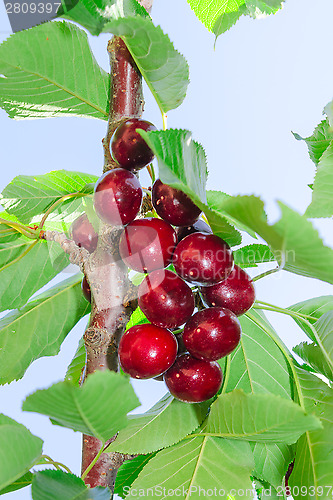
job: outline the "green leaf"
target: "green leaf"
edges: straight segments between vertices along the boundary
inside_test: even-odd
[[[35,473],[32,482],[32,496],[33,500],[110,500],[110,489],[99,487],[91,489],[87,487],[82,479],[72,474],[66,473],[60,470],[54,470],[48,469]]]
[[[108,451],[115,451],[129,454],[146,453],[150,453],[172,445],[178,442],[197,428],[198,428],[206,416],[209,406],[209,402],[198,404],[192,404],[184,403],[175,399],[168,393],[148,411],[143,414],[138,414],[129,416],[129,424],[126,428],[119,432],[117,439],[108,447]]]
[[[68,19],[78,23],[82,26],[89,30],[92,35],[99,35],[103,30],[105,24],[114,19],[139,15],[143,17],[148,17],[147,11],[135,0],[96,0],[92,1],[86,0],[79,0],[74,7],[69,10],[66,9],[66,5],[62,4],[57,13],[57,17]]]
[[[302,140],[306,142],[309,151],[309,155],[312,160],[317,166],[323,154],[327,149],[333,139],[333,131],[330,126],[328,119],[325,119],[316,127],[314,131],[312,136],[305,138],[301,137],[299,134],[293,133],[294,137],[298,140]]]
[[[83,212],[82,203],[83,199],[82,194],[88,195],[92,191],[91,187],[87,193],[86,185],[97,181],[97,177],[83,173],[63,170],[60,170],[41,175],[33,176],[20,175],[16,177],[6,186],[1,195],[0,202],[7,212],[14,215],[23,223],[29,223],[33,217],[45,213],[50,206],[63,197],[70,194],[78,193],[77,197],[71,198],[64,202],[58,212],[58,218],[63,218],[71,214],[78,216]]]
[[[293,444],[305,431],[319,429],[321,426],[320,421],[312,415],[307,415],[300,406],[291,401],[272,394],[246,394],[241,390],[236,390],[227,394],[221,394],[212,405],[205,430],[210,435],[256,442]]]
[[[67,381],[58,383],[45,390],[39,390],[27,397],[23,404],[23,410],[36,412],[49,416],[55,424],[67,427],[85,434],[94,436],[104,442],[111,438],[128,424],[127,413],[137,407],[139,402],[131,386],[128,378],[116,373],[106,371],[104,372],[96,372],[89,377],[82,387],[78,387]]]
[[[235,263],[236,264],[242,267],[258,267],[257,264],[275,261],[275,258],[269,247],[267,245],[259,244],[251,244],[238,249],[233,252]]]
[[[0,491],[13,483],[14,483],[29,471],[29,470],[40,457],[42,453],[42,449],[43,441],[39,438],[31,434],[27,428],[8,417],[0,413]]]
[[[174,490],[178,498],[188,499],[193,498],[199,498],[199,492],[204,490],[210,492],[216,488],[219,493],[219,497],[227,499],[229,493],[233,490],[232,495],[236,500],[242,497],[236,493],[240,490],[252,490],[252,482],[250,476],[253,466],[253,458],[249,443],[209,437],[196,437],[184,440],[177,444],[161,451],[146,465],[132,486],[131,492],[150,489],[151,487],[157,498],[159,492]]]
[[[255,18],[260,17],[264,14],[269,15],[274,14],[283,7],[284,0],[245,0],[250,15]]]
[[[155,99],[162,113],[165,113],[172,109],[177,108],[184,100],[189,82],[189,70],[188,65],[185,59],[174,47],[168,36],[164,34],[161,28],[154,25],[149,17],[144,18],[137,16],[111,21],[106,24],[103,30],[105,32],[110,32],[123,38],[132,56]]]
[[[149,321],[139,307],[138,306],[132,314],[129,321],[126,326],[126,330],[127,330],[132,327],[138,325],[145,324],[149,323]]]
[[[140,130],[140,134],[144,138],[154,152],[158,161],[159,169],[159,174],[161,181],[186,193],[193,201],[198,206],[204,211],[208,219],[210,225],[214,233],[221,237],[231,245],[235,245],[241,242],[241,234],[229,224],[225,217],[215,211],[214,207],[210,207],[207,203],[205,187],[207,178],[207,168],[205,152],[202,146],[192,139],[190,131],[184,130],[178,130],[170,129],[165,131],[156,131],[147,133]],[[223,193],[219,193],[223,198],[228,196]]]
[[[324,358],[329,367],[333,372],[333,311],[329,311],[320,317],[317,321],[315,325],[315,330],[317,333],[316,337],[316,341],[320,348]]]
[[[231,28],[239,19],[243,15],[248,14],[248,10],[246,4],[242,1],[236,0],[238,5],[238,9],[233,11],[226,11],[219,17],[218,17],[213,26],[212,30],[216,37],[216,38]]]
[[[79,385],[83,369],[85,365],[86,359],[86,351],[83,336],[79,341],[77,349],[71,362],[68,367],[66,372],[65,379],[71,382],[76,385]]]
[[[313,326],[319,318],[326,313],[333,310],[333,296],[321,296],[297,303],[293,305],[288,308],[292,311],[300,313],[307,316],[307,321]],[[307,335],[310,339],[314,341],[316,340],[312,330],[305,322],[301,320],[296,317],[292,317],[298,325]]]
[[[64,269],[69,263],[69,259],[58,244],[54,242],[48,242],[44,240],[35,241],[29,240],[29,244],[26,237],[22,237],[17,241],[16,256],[13,260],[8,260],[13,257],[12,246],[11,244],[2,248],[1,254],[5,262],[0,268],[0,278],[1,282],[0,299],[0,311],[22,307],[29,299],[32,295],[45,285]],[[24,280],[19,278],[24,276]]]
[[[323,425],[322,429],[315,431],[306,433],[297,443],[296,456],[294,468],[289,481],[291,487],[299,486],[299,493],[294,487],[293,494],[293,498],[303,498],[307,500],[313,499],[318,500],[321,498],[331,498],[332,493],[333,475],[333,391],[323,382],[317,377],[299,368],[296,368],[303,400],[305,405],[306,411],[313,413],[320,417]],[[319,487],[324,487],[321,491]]]
[[[277,489],[282,483],[282,479],[285,475],[288,469],[289,464],[291,463],[294,457],[291,447],[283,444],[276,444],[256,443],[252,445],[255,464],[255,468],[253,472],[254,476],[269,483]]]
[[[317,171],[313,185],[312,200],[305,213],[306,216],[311,218],[326,217],[331,217],[333,214],[333,141],[331,141],[328,147],[322,155],[318,164]]]
[[[125,498],[129,489],[132,485],[134,481],[145,466],[146,466],[150,459],[154,457],[157,453],[153,453],[148,455],[140,455],[130,460],[125,461],[120,468],[117,473],[116,481],[115,486],[114,493],[118,495],[122,498]]]
[[[318,373],[320,373],[326,377],[333,382],[333,373],[332,369],[328,364],[324,357],[322,352],[319,346],[314,343],[310,344],[306,342],[303,342],[293,348],[293,351],[305,361],[309,365]]]
[[[51,288],[37,297],[22,308],[11,312],[0,320],[0,383],[4,384],[21,378],[31,363],[38,358],[45,356],[50,356],[58,354],[61,345],[66,336],[80,319],[89,312],[90,306],[81,294],[81,279],[76,275]]]
[[[0,47],[0,80],[0,105],[8,114],[10,118],[43,118],[73,116],[96,118],[107,120],[108,116],[109,86],[110,77],[97,63],[89,47],[86,33],[73,24],[62,22],[43,23],[28,30],[20,31],[10,36]],[[75,71],[72,67],[75,60]]]
[[[0,494],[1,495],[14,491],[16,491],[30,485],[32,481],[33,475],[29,470],[28,472],[23,475],[18,479],[3,489],[1,489]]]

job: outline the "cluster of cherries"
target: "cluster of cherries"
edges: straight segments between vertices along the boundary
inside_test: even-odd
[[[150,323],[132,327],[125,332],[120,341],[118,352],[120,364],[124,372],[137,379],[158,378],[162,376],[171,394],[179,400],[187,402],[201,402],[211,398],[218,392],[222,384],[222,371],[217,361],[231,353],[237,346],[241,337],[241,327],[237,317],[247,311],[254,304],[255,296],[253,284],[246,272],[234,264],[232,251],[226,242],[212,233],[211,229],[200,217],[201,211],[184,192],[163,184],[158,178],[153,185],[151,194],[153,207],[159,217],[137,218],[141,206],[143,191],[135,173],[152,161],[154,154],[136,130],[156,130],[150,122],[132,118],[119,126],[111,141],[111,153],[119,167],[107,172],[97,181],[94,197],[95,210],[100,219],[111,225],[125,226],[119,242],[119,255],[129,268],[146,275],[138,288],[138,304]],[[85,214],[75,221],[72,227],[72,236],[76,243],[92,252],[96,249],[98,237]],[[206,307],[195,312],[195,298],[194,293],[197,289]],[[87,300],[91,299],[88,281],[84,278],[82,286]],[[172,264],[175,271],[167,269]]]

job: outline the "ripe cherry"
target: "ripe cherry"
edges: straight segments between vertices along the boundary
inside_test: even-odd
[[[171,225],[161,219],[153,218],[148,218],[135,220],[126,227],[121,237],[119,245],[120,255],[128,267],[142,273],[164,268],[170,264],[177,239],[175,231]]]
[[[177,341],[175,337],[169,330],[149,324],[135,326],[126,331],[120,341],[118,352],[119,361],[124,372],[129,374],[132,378],[145,379],[159,376],[172,366],[176,358],[177,352]]]
[[[255,300],[255,291],[252,279],[250,277],[243,269],[235,265],[234,269],[226,279],[217,284],[211,286],[203,287],[200,289],[204,302],[209,306],[217,306],[224,307],[232,311],[237,316],[242,315],[251,308]]]
[[[220,307],[214,307],[202,310],[193,315],[184,327],[183,338],[184,344],[193,357],[212,361],[217,360],[231,353],[237,346],[241,337],[241,327],[236,315],[227,309]]]
[[[135,170],[143,168],[153,160],[154,154],[142,137],[139,134],[135,129],[140,129],[146,131],[151,131],[156,130],[155,126],[149,122],[144,120],[134,118],[126,121],[119,126],[114,133],[111,140],[111,152],[114,159],[121,167],[130,170]]]
[[[206,233],[208,234],[212,234],[212,230],[208,224],[201,219],[199,219],[192,225],[184,227],[180,227],[176,228],[176,232],[177,236],[179,242],[187,236],[196,232]]]
[[[177,274],[186,280],[192,283],[204,285],[209,285],[217,283],[226,278],[232,271],[234,264],[232,251],[227,243],[216,235],[200,233],[194,233],[185,237],[177,246],[173,258],[173,263]]]
[[[209,399],[215,395],[221,387],[223,378],[222,372],[218,363],[213,361],[200,360],[192,357],[190,354],[183,354],[177,358],[175,364],[164,374],[164,380],[171,394],[176,398],[184,402],[195,403],[202,402]]]
[[[83,294],[87,301],[91,303],[91,291],[90,286],[87,280],[86,276],[85,275],[82,281],[81,286]]]
[[[149,274],[141,283],[138,290],[138,302],[140,307],[150,322],[158,326],[166,328],[174,328],[183,324],[191,317],[194,309],[194,296],[189,286],[173,272],[168,270],[156,270]]]
[[[138,213],[141,205],[143,193],[139,181],[135,175],[127,170],[121,168],[117,168],[107,172],[99,178],[95,186],[94,203],[97,215],[106,223],[112,225],[125,225],[134,220]]]
[[[71,237],[74,241],[79,247],[83,247],[91,253],[95,251],[97,247],[98,235],[95,231],[86,214],[84,213],[77,218],[72,224],[70,230]]]
[[[198,218],[201,213],[201,211],[186,194],[179,190],[162,183],[160,179],[157,179],[152,188],[152,202],[155,209],[159,216],[166,221],[175,226],[188,226],[193,224]]]

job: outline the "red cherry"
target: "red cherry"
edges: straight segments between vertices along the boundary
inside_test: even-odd
[[[178,242],[179,242],[187,236],[196,232],[206,233],[208,234],[212,234],[212,230],[209,225],[205,222],[203,220],[199,219],[192,225],[184,227],[180,227],[176,228],[177,238],[178,236]]]
[[[91,291],[90,286],[87,280],[86,276],[85,275],[82,281],[81,286],[83,294],[87,301],[91,303]]]
[[[168,270],[156,270],[149,274],[141,283],[138,290],[138,302],[140,307],[150,322],[158,326],[166,328],[174,328],[183,324],[191,317],[194,309],[194,296],[189,286],[174,273]]]
[[[135,129],[140,129],[146,131],[151,131],[156,130],[155,126],[149,122],[144,120],[134,118],[126,121],[119,126],[114,133],[111,140],[111,152],[114,159],[121,167],[128,170],[141,169],[150,163],[154,159],[154,154],[142,137],[139,134]]]
[[[164,380],[171,394],[176,398],[184,402],[195,403],[202,402],[209,399],[215,395],[221,387],[223,378],[222,371],[218,363],[213,361],[200,360],[194,358],[189,354],[183,354],[177,358],[175,364],[164,374]]]
[[[155,209],[159,216],[166,221],[175,226],[188,226],[193,224],[198,218],[201,213],[201,211],[192,201],[187,195],[180,190],[171,187],[161,182],[158,178],[154,184],[152,190],[152,202]]]
[[[97,247],[98,235],[95,231],[86,214],[84,213],[77,218],[72,224],[70,230],[71,237],[74,241],[79,247],[83,247],[91,253],[95,251]]]
[[[186,280],[192,283],[204,285],[209,285],[217,283],[226,278],[232,271],[234,264],[232,251],[227,243],[216,235],[200,233],[194,233],[185,237],[177,246],[173,258],[173,263],[177,274]]]
[[[143,193],[139,181],[135,175],[127,170],[121,168],[117,168],[107,172],[99,178],[95,186],[94,203],[97,215],[106,223],[112,225],[125,225],[133,221],[137,215],[141,205]]]
[[[118,351],[119,361],[124,372],[129,374],[132,378],[145,379],[159,376],[172,366],[176,358],[177,352],[177,341],[175,337],[169,330],[149,324],[135,326],[126,331],[120,341]]]
[[[170,264],[177,239],[175,231],[170,224],[160,219],[154,218],[137,219],[131,223],[125,228],[120,240],[119,246],[120,254],[122,258],[128,267],[142,273],[164,268]]]
[[[234,269],[226,279],[217,284],[211,286],[203,287],[200,289],[204,302],[209,306],[217,306],[224,307],[232,311],[237,316],[242,315],[251,308],[255,300],[255,291],[252,279],[250,277],[243,269],[235,265]]]
[[[241,327],[236,315],[227,309],[220,307],[215,307],[202,310],[193,315],[184,327],[183,338],[184,343],[187,349],[195,358],[208,360],[212,361],[217,360],[231,353],[237,346],[241,337]]]

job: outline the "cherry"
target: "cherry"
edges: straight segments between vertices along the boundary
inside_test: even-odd
[[[120,341],[118,352],[119,361],[124,372],[137,379],[145,379],[159,376],[172,366],[176,358],[177,352],[177,342],[176,338],[169,330],[150,324],[145,324],[132,327],[125,332]]]
[[[191,317],[194,309],[194,297],[189,286],[173,272],[168,270],[156,270],[149,274],[141,283],[138,290],[138,302],[140,307],[150,322],[158,326],[166,328],[174,328],[183,324]]]
[[[217,306],[224,307],[232,311],[237,316],[242,315],[251,308],[255,300],[255,290],[251,277],[242,269],[235,265],[234,269],[228,277],[223,281],[214,285],[200,288],[201,294],[204,302],[209,306]]]
[[[166,221],[175,226],[188,226],[193,224],[198,218],[201,213],[201,211],[186,194],[179,190],[162,183],[160,179],[157,179],[153,185],[152,190],[152,202],[155,209],[159,216]]]
[[[149,272],[154,270],[163,268],[170,264],[177,239],[175,231],[170,224],[160,219],[153,218],[148,218],[135,220],[125,228],[120,240],[119,248],[121,257],[128,267],[139,272]]]
[[[85,275],[82,281],[81,286],[83,294],[87,301],[91,303],[91,291],[90,286],[87,280],[86,276]]]
[[[214,361],[201,360],[194,358],[189,354],[183,354],[177,358],[173,365],[164,375],[164,380],[171,394],[176,398],[184,402],[195,403],[202,402],[209,399],[215,395],[221,387],[223,378],[222,371],[218,363]]]
[[[199,359],[204,359],[212,361],[217,360],[231,353],[237,346],[240,340],[241,334],[241,327],[236,315],[227,309],[220,307],[215,307],[202,310],[193,315],[184,327],[183,340],[185,346],[192,356]]]
[[[226,278],[232,271],[234,264],[232,251],[227,243],[218,236],[211,234],[206,234],[197,232],[189,235],[182,239],[176,248],[173,258],[173,263],[177,274],[186,280],[192,283],[204,285],[209,285],[217,283]]]
[[[70,230],[71,237],[74,241],[79,247],[83,247],[91,253],[95,251],[97,247],[98,235],[95,231],[86,214],[84,213],[77,218],[72,224]]]
[[[176,229],[177,237],[179,242],[187,236],[196,232],[200,232],[210,234],[212,234],[212,230],[208,224],[201,219],[199,219],[192,225],[185,227],[180,227]]]
[[[95,187],[94,204],[97,215],[107,224],[116,225],[125,225],[134,220],[138,213],[141,205],[143,193],[139,181],[135,175],[127,170],[121,168],[117,168],[104,173],[97,182]]]
[[[111,140],[111,152],[114,159],[120,166],[128,170],[141,169],[150,163],[154,159],[154,154],[142,137],[139,134],[135,129],[140,129],[146,131],[152,131],[157,129],[154,125],[147,121],[135,118],[132,118],[121,124],[115,131]]]

